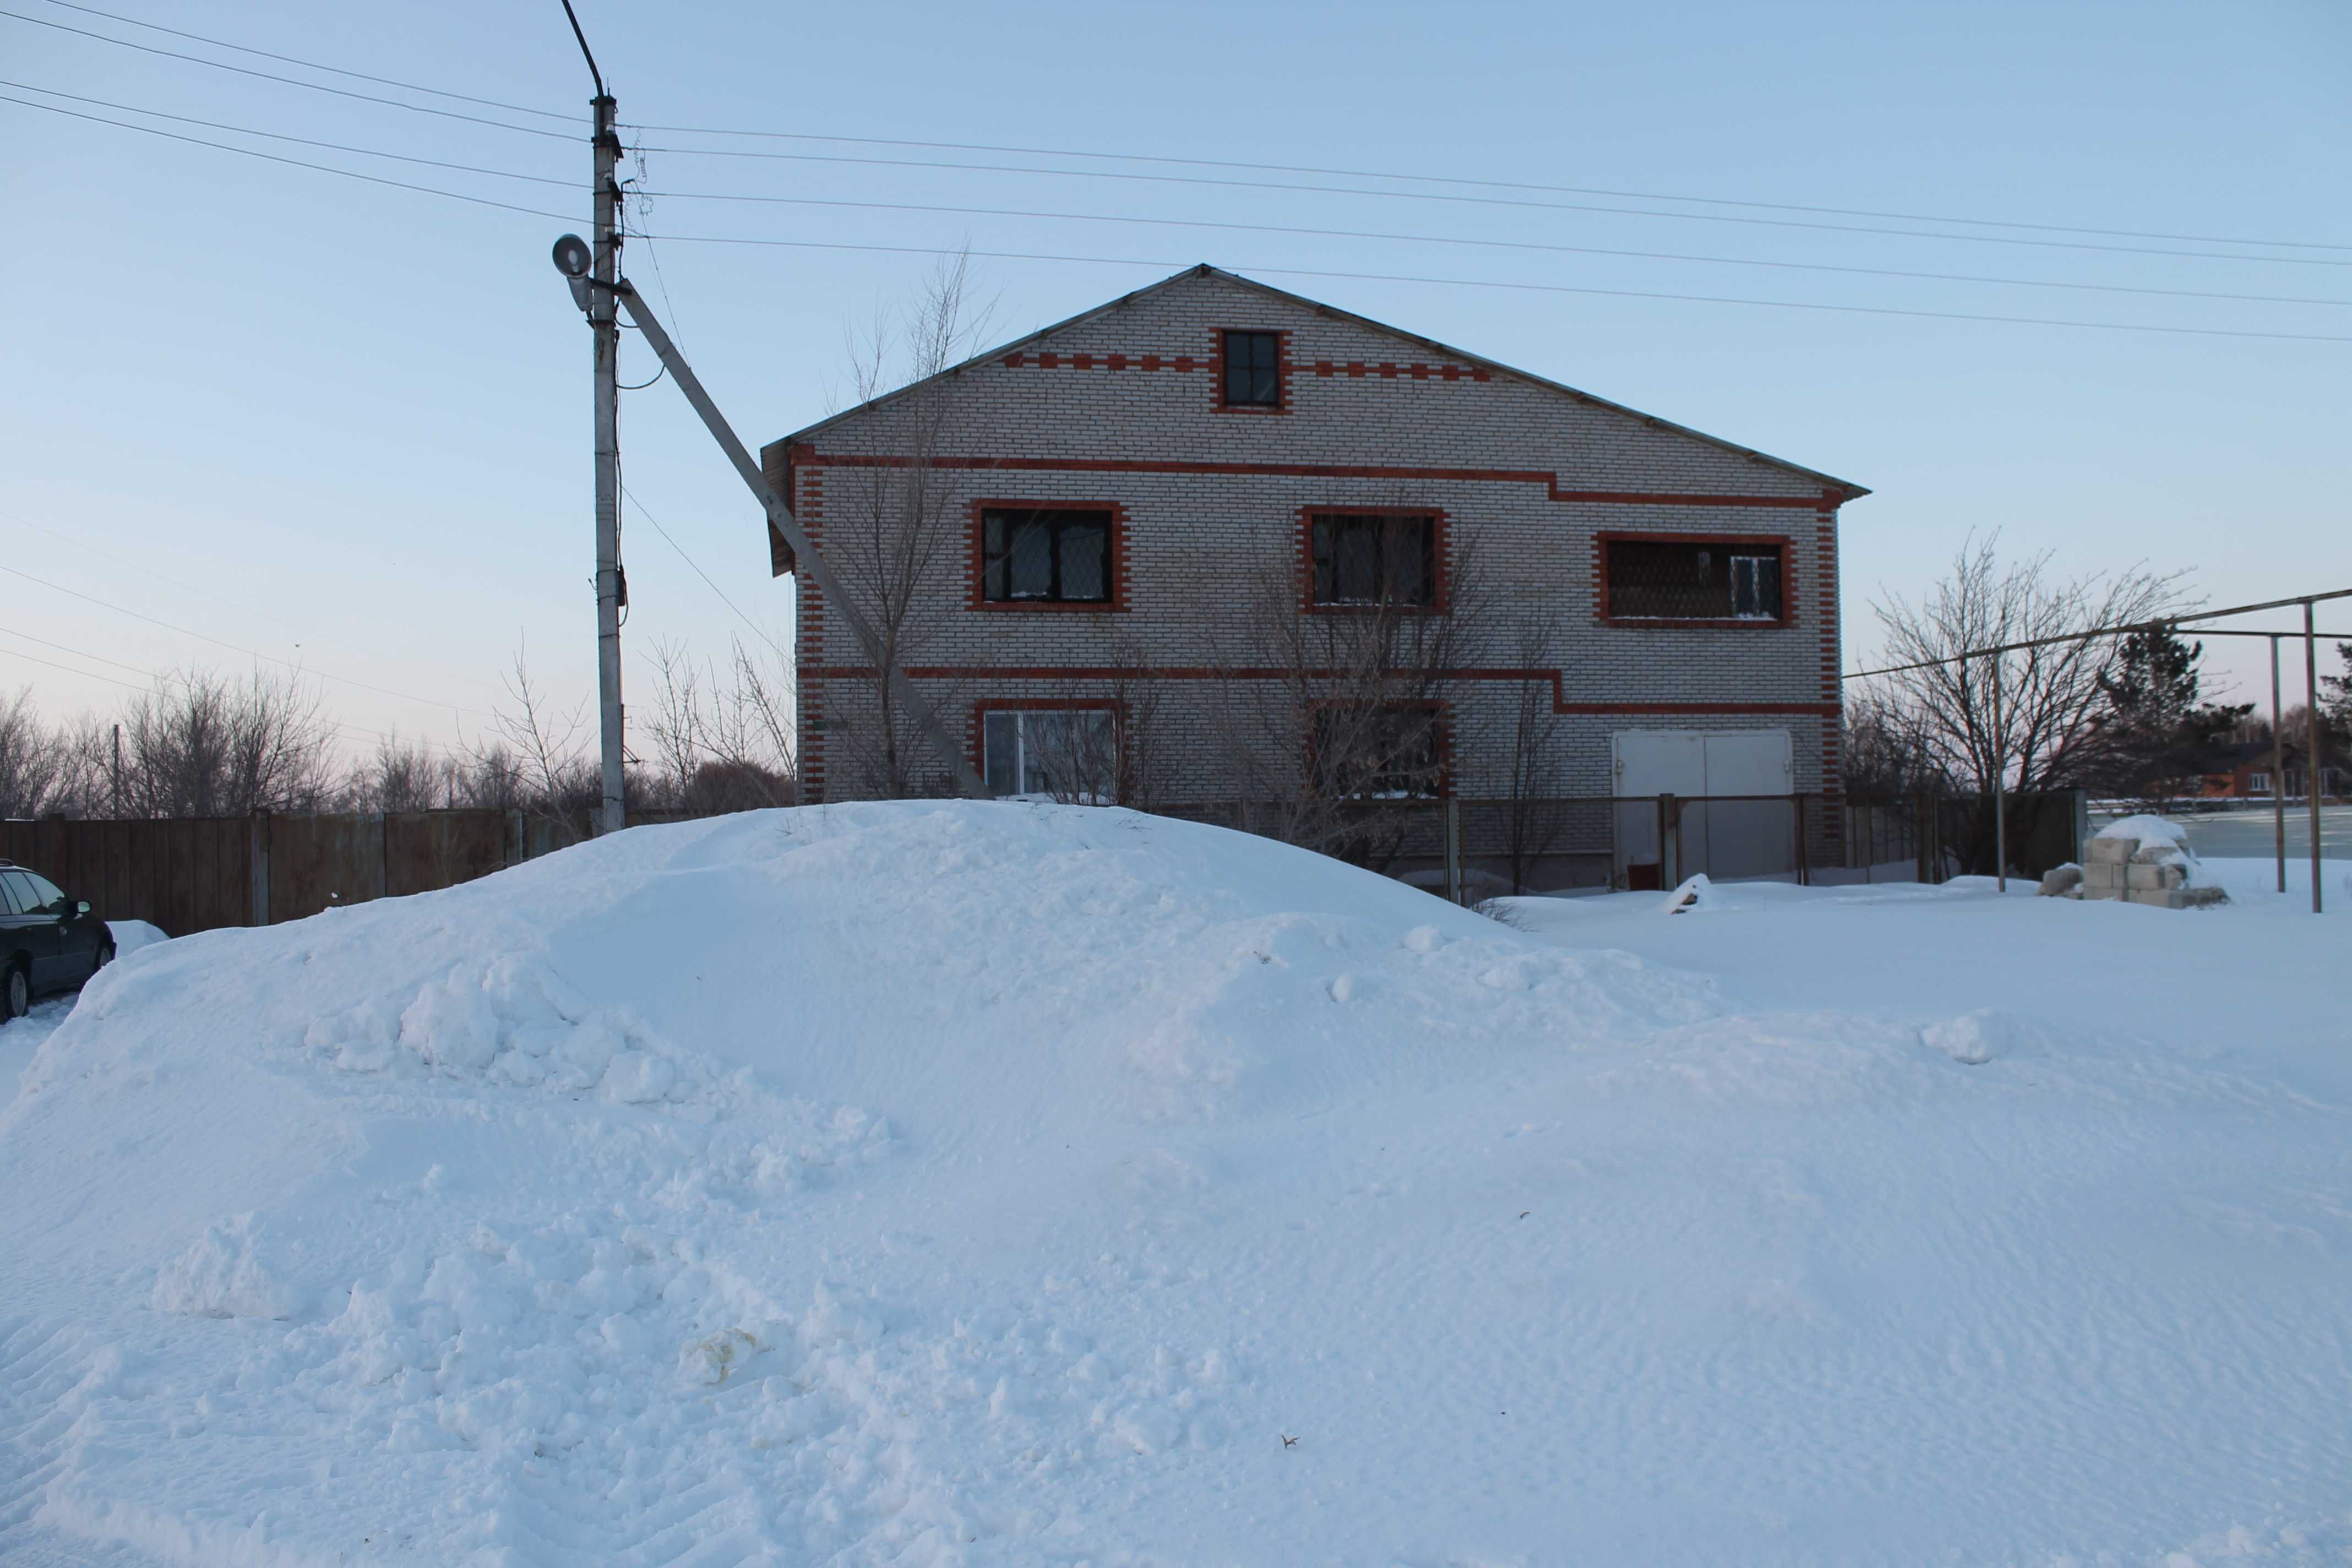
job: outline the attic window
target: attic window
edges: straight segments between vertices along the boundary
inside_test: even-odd
[[[1223,405],[1228,408],[1281,408],[1280,331],[1228,331],[1222,332]]]

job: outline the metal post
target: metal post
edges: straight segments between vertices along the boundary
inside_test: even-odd
[[[1810,886],[1809,849],[1804,794],[1800,793],[1791,797],[1795,818],[1795,835],[1798,882],[1800,886]]]
[[[2277,890],[2283,895],[2286,890],[2286,838],[2284,782],[2284,740],[2281,720],[2279,637],[2273,634],[2270,638],[2272,703],[2272,726],[2273,733],[2273,782]]]
[[[2321,793],[2324,775],[2324,757],[2321,700],[2316,669],[2316,642],[2314,602],[2307,599],[2303,604],[2305,624],[2308,746],[2307,785],[2309,813],[2311,889],[2313,913],[2322,913]]]
[[[1444,801],[1444,835],[1445,887],[1448,901],[1457,904],[1463,903],[1464,882],[1461,854],[1459,799],[1450,795]]]
[[[617,832],[625,826],[624,739],[620,639],[619,483],[617,360],[620,327],[613,286],[618,276],[617,186],[614,175],[621,148],[614,131],[615,100],[601,91],[591,102],[593,112],[593,279],[603,287],[592,291],[589,313],[593,329],[594,384],[594,482],[598,658],[602,789],[599,832]]]

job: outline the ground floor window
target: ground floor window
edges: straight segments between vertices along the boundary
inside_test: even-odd
[[[992,796],[1031,796],[1080,804],[1114,804],[1118,794],[1118,743],[1116,713],[1108,708],[1036,710],[987,709],[982,715],[984,776]]]
[[[1414,703],[1335,703],[1323,704],[1313,711],[1309,739],[1309,765],[1316,795],[1327,799],[1396,800],[1435,797],[1442,793],[1442,756],[1439,711],[1434,707]]]

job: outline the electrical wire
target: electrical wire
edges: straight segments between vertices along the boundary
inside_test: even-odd
[[[620,488],[624,496],[671,546],[695,573],[742,623],[781,657],[789,661],[789,655],[726,594],[625,484]]]
[[[1300,277],[1746,306],[1840,313],[2088,330],[2316,342],[2352,342],[2352,335],[2287,332],[1978,313],[1514,281],[1234,264],[1222,269],[1245,275]],[[655,237],[672,244],[695,243],[930,256],[941,254],[939,247],[892,246],[740,237],[669,235]],[[965,249],[961,253],[973,258],[1160,268],[1187,268],[1198,263],[1151,258],[1092,257],[1051,253]]]
[[[1262,274],[1620,298],[2084,330],[2320,342],[2352,342],[2352,336],[2018,316],[1579,286],[1294,268],[1248,266],[1231,269]],[[573,216],[278,155],[0,94],[0,101],[280,163],[560,222],[579,221]],[[793,240],[730,236],[644,235],[638,237],[669,242],[820,249],[876,254],[938,255],[940,247]],[[973,250],[967,253],[983,258],[1155,268],[1183,268],[1193,263],[1147,258],[1087,257],[1052,253]]]
[[[2,8],[0,16],[47,27],[151,55],[181,60],[245,76],[411,111],[568,142],[578,141],[577,134],[516,125],[504,121],[358,92],[149,46]]]
[[[425,186],[243,147],[16,98],[0,92],[0,101],[19,106],[300,168],[339,175],[380,185],[437,195],[471,204],[564,222],[578,222],[576,216],[545,211],[460,193]]]
[[[68,0],[46,0],[47,4],[226,49],[328,73],[474,104],[547,118],[569,121],[576,119],[574,115],[489,100],[357,71],[260,49],[95,8]]]
[[[261,653],[206,634],[170,623],[5,564],[0,564],[0,572],[173,632],[215,645],[250,658],[384,696],[452,712],[462,712],[487,718],[496,716],[484,710],[447,703],[321,671],[309,669],[298,663]]]
[[[244,615],[271,621],[312,641],[333,643],[371,658],[391,662],[393,656],[339,638],[321,636],[313,629],[266,611],[231,600],[197,586],[117,555],[67,533],[13,513],[0,512],[0,521],[37,531],[119,566],[145,575],[177,590],[206,599]]]
[[[1864,276],[2246,302],[2352,307],[2352,299],[2252,294],[1912,270],[1473,237],[1196,219],[815,197],[643,190],[643,198],[793,205],[1216,229],[1232,231],[1417,243],[1813,271]]]
[[[119,103],[43,87],[0,79],[0,86],[140,115],[239,134],[470,174],[532,183],[578,188],[579,180],[531,174],[454,163],[309,138]]]
[[[1937,234],[1924,231],[1714,214],[1661,212],[1656,210],[1442,193],[1375,190],[1282,182],[1248,181],[1197,176],[806,153],[650,145],[643,151],[677,155],[1026,174],[1373,197],[1400,200],[1601,214],[1827,232],[1875,235],[1906,238],[2195,258],[2242,263],[2352,267],[2352,258],[2258,256],[1988,235]]]
[[[2246,239],[2231,237],[2121,229],[1693,195],[1483,178],[1108,152],[784,132],[645,124],[629,128],[656,133],[728,136],[1031,156],[1058,157],[1428,184],[1468,185],[1492,189],[1732,206],[1819,215],[2014,228],[2047,232],[2237,246],[2352,251],[2352,243]]]

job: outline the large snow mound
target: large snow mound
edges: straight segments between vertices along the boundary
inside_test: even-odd
[[[2338,1014],[2344,921],[2166,921],[1956,889],[1713,889],[1706,920],[1658,920],[1655,896],[1520,903],[1517,931],[1329,860],[1223,831],[1104,809],[907,803],[800,809],[629,832],[448,891],[146,946],[0,1038],[37,1040],[0,1147],[0,1559],[86,1544],[182,1563],[1435,1563],[2162,1560],[2168,1551],[2308,1560],[2346,1550],[2352,1398],[2352,1070],[2299,1048]],[[2195,972],[2205,953],[2266,998],[2252,1034],[2237,984],[2177,989],[2162,1011],[2121,1009],[2084,974]]]

